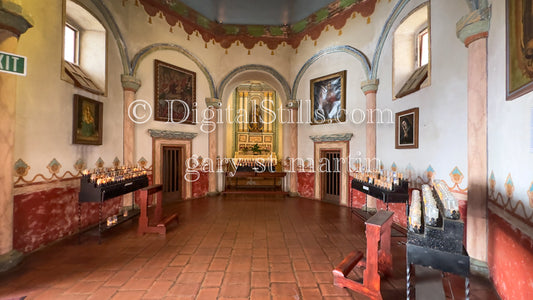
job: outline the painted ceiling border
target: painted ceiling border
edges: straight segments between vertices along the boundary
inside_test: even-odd
[[[261,46],[263,42],[270,50],[274,50],[281,44],[287,44],[296,49],[304,38],[308,35],[316,41],[327,26],[332,26],[338,31],[345,25],[347,20],[358,13],[364,17],[368,17],[373,14],[378,0],[338,0],[319,10],[301,21],[288,25],[238,25],[218,23],[209,19],[180,2],[170,7],[165,5],[159,0],[138,0],[143,6],[145,11],[150,17],[154,17],[159,13],[160,17],[164,17],[169,25],[182,27],[187,34],[192,35],[196,30],[206,43],[213,40],[219,43],[223,48],[228,49],[234,43],[242,43],[245,48],[251,50],[257,43]]]

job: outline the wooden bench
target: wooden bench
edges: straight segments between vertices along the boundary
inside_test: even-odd
[[[177,213],[172,214],[166,217],[162,218],[162,184],[156,184],[144,188],[140,190],[140,207],[141,211],[139,219],[138,234],[139,235],[146,233],[158,233],[164,235],[166,234],[166,227],[170,222],[174,221],[178,222],[178,218]],[[148,212],[148,200],[149,196],[154,196],[155,195],[156,199],[156,203],[155,214],[153,223],[158,224],[155,226],[149,225]]]
[[[359,251],[354,251],[344,258],[342,262],[333,270],[334,284],[339,287],[345,287],[365,295],[373,299],[382,299],[380,288],[380,273],[388,275],[392,274],[391,236],[391,229],[393,212],[381,210],[365,222],[366,226],[366,237],[367,241],[366,260],[363,259],[363,254]],[[365,267],[363,275],[363,283],[357,282],[346,277],[356,265]]]

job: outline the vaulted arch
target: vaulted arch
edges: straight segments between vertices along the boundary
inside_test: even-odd
[[[140,50],[133,58],[131,62],[131,74],[135,77],[139,66],[141,61],[145,58],[150,54],[162,50],[166,50],[175,51],[184,55],[188,58],[195,63],[202,72],[206,78],[208,82],[211,97],[216,97],[216,93],[215,86],[213,78],[209,72],[207,68],[201,60],[189,51],[181,46],[175,44],[163,43],[157,43],[148,46]]]
[[[346,45],[341,46],[335,46],[324,49],[320,51],[314,55],[308,60],[305,63],[299,71],[294,81],[292,90],[291,99],[295,99],[300,81],[304,74],[309,68],[313,64],[321,58],[327,55],[334,53],[346,53],[354,57],[360,61],[366,77],[369,78],[370,74],[370,65],[368,59],[364,53],[357,49],[353,47]]]
[[[248,73],[252,72],[257,73],[264,73],[275,79],[276,82],[280,85],[282,89],[285,94],[285,99],[289,99],[291,94],[290,87],[288,83],[282,75],[276,70],[271,67],[263,65],[253,64],[249,64],[238,67],[234,69],[225,76],[222,80],[218,88],[217,93],[217,97],[223,97],[225,88],[228,86],[228,83],[243,73]]]

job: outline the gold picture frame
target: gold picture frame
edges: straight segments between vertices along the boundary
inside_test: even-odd
[[[158,60],[154,60],[154,70],[155,80],[154,97],[155,107],[154,120],[159,121],[170,122],[184,124],[195,124],[194,111],[196,100],[196,73]],[[172,104],[171,110],[169,107],[169,103]]]
[[[413,108],[408,110],[402,111],[395,114],[395,149],[411,149],[418,148],[419,142],[419,108]]]
[[[326,124],[340,122],[345,122],[346,118],[346,70],[338,72],[310,80],[311,113],[311,125]]]
[[[103,137],[103,103],[86,97],[81,95],[75,94],[73,98],[73,117],[72,144],[97,145],[102,145]]]
[[[506,59],[506,100],[512,100],[533,91],[533,59],[525,56],[530,56],[533,51],[533,16],[530,11],[533,11],[533,4],[531,0],[506,0],[506,48],[507,52]]]

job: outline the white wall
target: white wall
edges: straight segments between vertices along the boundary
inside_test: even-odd
[[[424,1],[412,1],[408,3],[393,26],[390,34],[384,46],[381,58],[378,75],[380,82],[377,98],[377,107],[381,109],[390,108],[395,113],[419,106],[419,149],[395,149],[395,134],[394,127],[390,125],[382,125],[377,127],[377,157],[383,161],[385,168],[390,168],[394,161],[400,171],[404,172],[409,163],[412,166],[416,175],[425,179],[425,172],[430,164],[435,171],[435,178],[445,180],[450,184],[449,173],[457,166],[465,177],[460,187],[464,189],[467,185],[467,86],[467,50],[456,36],[455,23],[464,15],[468,13],[465,1],[459,0],[450,1],[431,1],[430,7],[431,37],[431,85],[405,97],[393,101],[391,86],[392,78],[392,34],[399,23],[408,13]]]
[[[527,216],[532,214],[532,204],[528,199],[527,192],[533,182],[533,155],[530,151],[531,128],[533,104],[533,93],[529,93],[511,101],[506,101],[506,30],[505,1],[492,1],[492,15],[488,41],[488,168],[489,175],[494,171],[495,183],[495,194],[502,193],[504,201],[508,201],[504,185],[509,174],[511,175],[514,186],[514,195],[512,200],[512,207],[516,207],[519,200],[523,202]],[[521,217],[525,215],[521,208],[515,210]]]
[[[205,97],[210,97],[208,85],[206,78],[202,74],[199,68],[190,60],[183,55],[175,51],[163,50],[148,55],[142,62],[139,67],[137,78],[141,80],[142,84],[136,95],[136,99],[142,99],[148,101],[152,106],[155,112],[154,93],[154,58],[194,72],[196,73],[196,94],[198,114],[198,124],[194,125],[190,124],[182,124],[158,121],[154,121],[153,117],[147,123],[135,125],[135,161],[143,157],[150,162],[152,161],[152,139],[148,133],[148,129],[170,130],[173,131],[194,132],[199,133],[197,137],[193,139],[192,148],[192,153],[205,158],[208,157],[208,134],[201,131],[200,126],[203,117],[202,113],[206,110]]]
[[[62,55],[62,0],[48,1],[22,0],[21,4],[33,17],[35,26],[22,35],[19,41],[17,53],[27,57],[27,76],[17,78],[16,132],[14,155],[15,160],[21,158],[31,167],[27,179],[40,173],[49,178],[50,174],[46,167],[53,158],[57,159],[62,166],[59,176],[68,171],[74,172],[74,163],[81,158],[85,160],[88,168],[94,168],[96,160],[100,157],[104,160],[106,166],[111,166],[113,159],[117,156],[122,162],[122,90],[120,81],[121,67],[118,50],[114,41],[109,41],[107,50],[108,60],[108,97],[92,95],[60,79]],[[102,146],[72,145],[73,96],[77,93],[102,102],[104,111],[103,142]],[[112,38],[109,33],[108,38]]]
[[[345,53],[331,53],[323,56],[311,65],[302,77],[297,88],[296,98],[308,103],[300,108],[305,120],[310,121],[310,80],[347,69],[346,100],[347,121],[343,123],[337,123],[320,125],[300,124],[298,128],[298,156],[303,159],[314,159],[313,151],[314,147],[313,142],[308,136],[313,135],[320,135],[336,133],[353,133],[353,137],[350,142],[350,158],[366,158],[366,121],[360,124],[361,115],[357,112],[353,123],[351,115],[354,110],[366,110],[366,98],[361,89],[361,83],[367,79],[360,61],[354,57]],[[386,0],[377,3],[373,14],[369,17],[364,17],[358,14],[346,21],[346,25],[339,31],[330,26],[327,31],[323,31],[316,42],[309,39],[302,41],[297,51],[291,55],[291,84],[298,72],[309,59],[319,51],[329,47],[346,45],[356,48],[365,54],[370,62],[384,22],[395,4]]]
[[[129,2],[123,7],[120,1],[113,1],[107,4],[113,13],[127,43],[130,60],[142,49],[154,44],[163,43],[178,45],[194,55],[207,69],[213,78],[216,88],[227,74],[238,67],[249,64],[258,64],[268,66],[279,72],[287,81],[289,73],[288,54],[291,50],[289,46],[281,46],[273,52],[264,45],[260,46],[256,45],[250,52],[241,45],[233,45],[227,52],[216,43],[206,42],[194,33],[189,36],[181,27],[173,26],[173,32],[168,31],[170,27],[166,21],[158,16],[151,18],[152,24],[147,23],[149,18],[142,6],[136,7],[133,2]],[[176,51],[164,50],[159,50],[150,54],[142,60],[137,72],[137,78],[141,80],[142,84],[136,95],[136,99],[143,99],[153,104],[154,92],[154,85],[153,60],[157,59],[188,70],[196,72],[197,83],[196,96],[200,117],[205,109],[205,97],[211,97],[207,79],[195,63],[184,55]],[[151,139],[146,129],[161,129],[178,131],[195,132],[200,133],[193,141],[193,154],[208,157],[208,139],[206,133],[201,132],[200,125],[180,125],[150,120],[147,124],[136,125],[135,133],[136,143],[136,149],[135,160],[144,157],[151,166]],[[223,103],[223,110],[226,106],[226,102],[231,91],[225,90],[223,95],[218,95]],[[222,141],[218,148],[221,156],[225,153]],[[221,130],[231,130],[231,126],[221,126]],[[243,77],[243,81],[257,78]],[[220,133],[219,138],[225,138],[225,133]],[[223,121],[227,124],[226,115]]]

